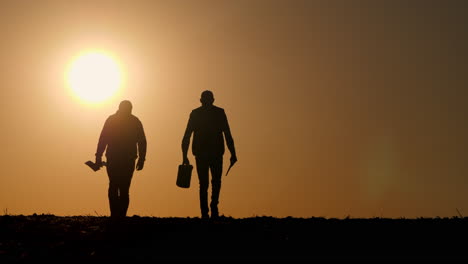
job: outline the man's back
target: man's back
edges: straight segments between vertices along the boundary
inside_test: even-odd
[[[231,153],[231,167],[237,160],[234,144],[226,114],[223,109],[213,105],[214,99],[213,92],[206,90],[202,92],[200,100],[202,106],[193,110],[190,114],[189,120],[181,143],[183,159],[183,164],[190,164],[187,155],[191,136],[193,132],[192,152],[196,158],[197,171],[199,182],[199,195],[202,218],[205,219],[209,217],[208,197],[209,179],[209,172],[211,172],[211,184],[212,188],[210,205],[212,218],[216,218],[219,216],[218,205],[221,185],[221,181],[223,166],[223,155],[225,151],[224,138],[228,148]]]
[[[227,130],[228,128],[227,118],[224,109],[213,105],[210,107],[200,107],[193,110],[190,116],[189,126],[190,126],[194,133],[192,147],[192,151],[195,156],[204,155],[223,155],[225,150],[223,132]]]
[[[143,169],[145,161],[147,144],[145,135],[142,124],[138,118],[131,114],[132,110],[132,104],[129,100],[124,100],[119,103],[119,108],[115,114],[109,116],[106,120],[100,135],[96,153],[96,160],[95,164],[102,167],[102,156],[105,150],[107,159],[106,168],[109,180],[108,195],[110,209],[112,218],[121,218],[126,216],[130,200],[129,195],[130,186],[134,171]],[[137,157],[139,161],[134,165]]]
[[[107,144],[106,157],[111,158],[137,158],[137,152],[140,152],[140,155],[144,155],[146,150],[146,139],[141,121],[135,116],[131,114],[127,115],[117,113],[109,116],[107,119],[102,130],[99,142],[98,150],[104,151]]]

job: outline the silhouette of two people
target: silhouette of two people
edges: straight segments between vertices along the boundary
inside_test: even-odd
[[[223,167],[223,156],[225,152],[225,142],[231,154],[230,160],[231,165],[237,162],[237,158],[233,139],[227,117],[224,109],[214,105],[214,95],[210,90],[204,90],[201,95],[200,101],[202,105],[191,111],[182,141],[183,164],[190,164],[187,156],[191,138],[193,133],[192,153],[195,157],[199,184],[199,196],[201,215],[203,219],[210,218],[209,212],[211,208],[211,218],[220,217],[218,208]],[[107,118],[101,131],[97,147],[95,164],[98,168],[103,166],[102,156],[104,152],[107,160],[106,167],[109,180],[108,195],[111,218],[122,218],[126,216],[129,205],[129,191],[134,171],[143,169],[145,162],[147,147],[147,142],[142,123],[137,117],[132,114],[132,105],[130,101],[124,100],[119,105],[118,111]],[[210,203],[208,207],[208,193],[210,171],[212,190]]]
[[[118,111],[107,118],[101,131],[95,155],[95,164],[100,168],[103,164],[102,157],[105,150],[106,164],[107,175],[109,179],[108,194],[111,218],[122,218],[126,216],[129,205],[129,191],[134,171],[143,169],[146,157],[147,143],[145,134],[142,123],[137,117],[132,114],[132,105],[130,101],[124,100],[119,105]]]
[[[190,164],[187,154],[190,143],[190,139],[193,133],[192,148],[192,153],[195,157],[196,162],[196,166],[199,182],[199,200],[202,219],[206,219],[210,217],[209,213],[211,208],[211,218],[215,218],[219,217],[219,211],[218,206],[221,187],[221,182],[223,167],[223,156],[225,152],[225,142],[231,154],[231,164],[235,163],[237,159],[234,143],[226,113],[223,108],[218,107],[213,104],[215,99],[212,91],[206,90],[201,93],[200,101],[202,105],[191,112],[182,141],[183,164]],[[211,184],[212,188],[210,205],[208,205],[209,172],[211,172]]]

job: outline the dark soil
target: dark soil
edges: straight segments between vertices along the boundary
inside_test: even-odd
[[[215,220],[202,220],[198,218],[161,218],[132,216],[120,221],[112,221],[108,217],[78,216],[65,217],[51,215],[9,216],[0,216],[0,263],[14,262],[23,260],[81,262],[92,260],[144,261],[211,260],[283,260],[288,262],[298,260],[440,260],[444,262],[452,260],[468,260],[468,218],[442,218],[388,219],[382,218],[360,219],[291,218],[257,217],[237,219],[225,217]]]

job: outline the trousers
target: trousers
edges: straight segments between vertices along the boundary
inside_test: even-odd
[[[111,216],[113,218],[121,218],[126,216],[129,205],[130,200],[129,195],[129,191],[133,175],[135,168],[135,159],[107,159],[107,172],[109,180],[108,192],[108,196]]]
[[[209,172],[211,172],[211,183],[212,187],[210,207],[212,216],[218,216],[218,207],[221,185],[221,179],[223,167],[223,155],[220,156],[196,156],[196,168],[198,176],[199,182],[199,194],[200,206],[202,217],[206,217],[209,213],[208,200],[209,176]]]

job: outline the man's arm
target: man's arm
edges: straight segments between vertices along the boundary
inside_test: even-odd
[[[108,144],[109,134],[109,120],[108,118],[105,122],[100,134],[99,140],[97,145],[97,149],[95,154],[96,160],[96,164],[100,166],[102,165],[102,156]]]
[[[186,127],[186,128],[182,141],[181,147],[182,147],[183,160],[183,164],[189,164],[188,156],[188,150],[191,136],[194,130],[193,123],[193,116],[191,113]]]
[[[228,120],[226,115],[224,111],[223,112],[223,121],[224,125],[223,126],[223,130],[226,141],[227,146],[231,154],[231,163],[235,163],[237,160],[236,152],[233,138],[231,132]]]
[[[141,122],[138,122],[137,142],[138,146],[138,160],[136,168],[137,170],[141,170],[143,169],[146,157],[147,146],[147,142],[143,126]]]

